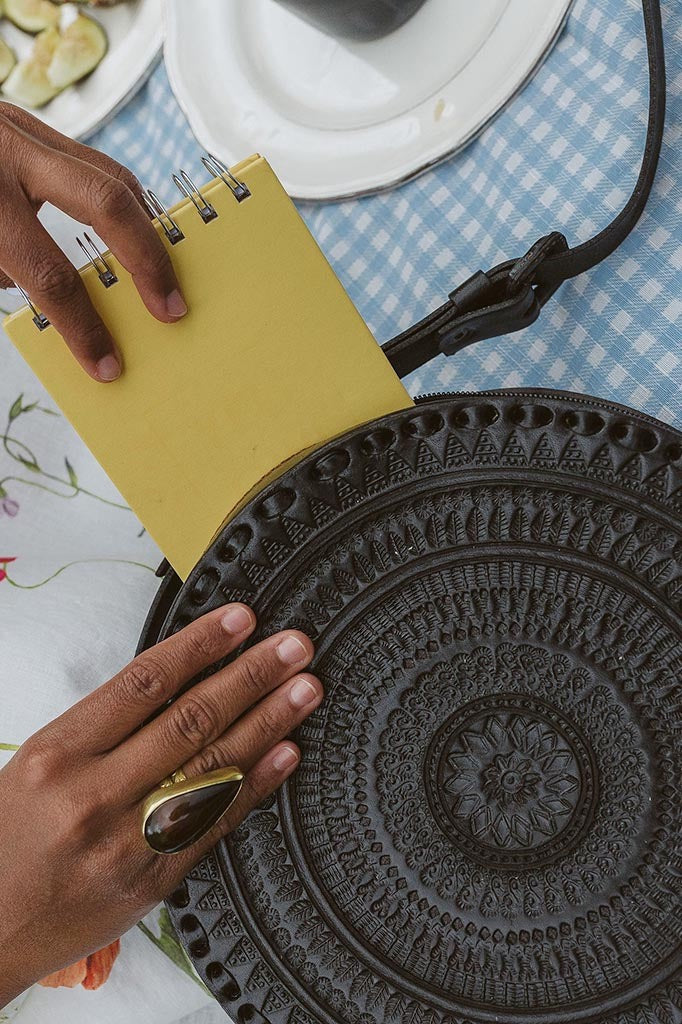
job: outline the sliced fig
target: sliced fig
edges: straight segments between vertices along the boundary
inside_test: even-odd
[[[54,87],[47,76],[47,69],[61,40],[59,31],[54,27],[44,31],[37,36],[31,55],[16,64],[3,84],[3,93],[11,99],[29,107],[38,108],[50,101],[60,90]]]
[[[54,89],[60,91],[83,78],[94,70],[106,54],[108,46],[107,36],[102,27],[97,21],[80,13],[64,30],[47,69],[47,77]]]
[[[4,13],[6,17],[22,30],[34,34],[38,33],[46,29],[56,27],[59,22],[60,15],[58,6],[48,0],[4,0]]]
[[[48,67],[59,44],[62,36],[57,28],[49,28],[38,34],[35,38],[30,56],[28,58],[36,61],[46,68]]]
[[[63,4],[71,2],[75,2],[79,4],[94,7],[110,7],[126,1],[127,0],[54,0],[55,3]],[[0,0],[0,4],[3,2]]]
[[[7,77],[16,63],[16,57],[13,51],[1,37],[0,40],[0,85]]]

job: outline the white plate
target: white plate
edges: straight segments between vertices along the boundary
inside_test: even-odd
[[[33,112],[42,120],[64,134],[74,138],[86,138],[111,118],[144,81],[161,48],[163,40],[163,27],[162,0],[134,0],[109,9],[85,8],[85,13],[99,21],[107,32],[109,48],[105,58],[88,78],[63,92],[42,109]],[[33,38],[3,19],[0,25],[0,33],[21,59],[30,52]],[[63,17],[72,16],[71,5],[67,5]]]
[[[165,57],[171,84],[200,144],[231,164],[255,151],[265,153],[290,193],[299,198],[329,199],[374,191],[407,179],[449,155],[471,140],[527,81],[553,46],[573,0],[431,0],[402,28],[377,42],[355,43],[336,40],[315,29],[272,0],[167,0]]]

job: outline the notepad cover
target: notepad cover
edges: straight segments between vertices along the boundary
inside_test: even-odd
[[[169,249],[190,313],[175,325],[160,324],[147,312],[129,276],[113,256],[106,257],[120,281],[105,290],[91,266],[81,272],[92,301],[114,336],[124,358],[124,374],[113,384],[96,383],[83,372],[53,327],[38,332],[26,308],[6,320],[7,333],[184,580],[225,520],[250,492],[301,453],[359,424],[410,405],[410,399],[265,159],[255,155],[232,169],[253,194],[239,204],[220,178],[201,190],[219,215],[206,225],[187,199],[171,210],[186,238]]]

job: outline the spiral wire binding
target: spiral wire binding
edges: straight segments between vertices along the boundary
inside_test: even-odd
[[[158,219],[171,245],[175,245],[184,239],[184,234],[165,206],[161,202],[155,193],[149,188],[143,195],[144,200],[152,216]]]
[[[204,223],[208,223],[219,216],[218,212],[202,193],[200,189],[184,169],[180,169],[179,174],[173,174],[172,180],[184,197],[191,201]],[[178,224],[164,204],[159,199],[155,192],[150,189],[143,192],[143,199],[152,217],[158,219],[170,244],[174,245],[183,240],[185,236]],[[95,270],[102,284],[107,288],[117,283],[118,278],[109,265],[105,256],[86,231],[83,236],[76,239],[81,250]],[[201,157],[204,166],[213,176],[221,179],[238,202],[250,197],[251,193],[245,182],[238,180],[220,159],[209,153]],[[18,285],[15,285],[32,313],[33,322],[41,332],[51,325],[49,319],[35,307],[26,291]]]
[[[205,199],[200,190],[189,176],[184,169],[180,169],[179,175],[173,174],[173,181],[178,189],[186,198],[190,199],[205,223],[209,222],[218,216],[217,212],[213,206]]]
[[[44,314],[39,312],[33,304],[27,293],[22,287],[15,283],[15,285],[18,290],[31,311],[33,321],[37,328],[41,331],[45,330],[50,324],[50,322]]]
[[[209,153],[202,157],[202,162],[207,170],[216,177],[220,177],[230,190],[239,203],[248,197],[252,194],[245,183],[238,180],[224,163],[212,154]]]
[[[105,257],[101,251],[91,238],[87,232],[84,232],[83,239],[78,236],[76,240],[81,250],[85,255],[97,273],[100,280],[105,288],[109,288],[119,280],[110,267]]]

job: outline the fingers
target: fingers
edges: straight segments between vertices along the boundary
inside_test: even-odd
[[[129,169],[106,154],[67,137],[63,135],[27,111],[8,103],[0,103],[0,113],[21,129],[51,148],[90,164],[111,176],[120,180],[130,189],[148,216],[147,208],[144,203],[142,187],[134,174]],[[0,288],[5,286],[0,283]]]
[[[227,605],[203,616],[180,631],[137,657],[111,680],[91,693],[49,726],[55,733],[55,739],[65,745],[74,744],[85,753],[103,753],[116,747],[176,695],[178,691],[194,677],[235,650],[255,628],[255,614],[246,606],[238,603]],[[131,771],[136,772],[139,764],[132,762]],[[156,775],[157,782],[167,772]]]
[[[96,312],[78,273],[38,220],[27,202],[20,198],[13,204],[8,203],[0,215],[0,235],[12,238],[12,245],[2,253],[2,268],[10,278],[22,287],[63,337],[81,366],[95,379],[102,382],[114,380],[120,375],[120,361],[113,339]]]
[[[203,752],[190,760],[183,768],[189,778],[235,763],[245,775],[241,791],[234,803],[209,833],[186,851],[172,857],[152,857],[147,860],[160,887],[159,898],[174,888],[191,867],[223,837],[233,830],[245,817],[288,778],[299,764],[301,754],[293,741],[279,742],[318,706],[323,696],[321,683],[313,676],[306,673],[296,676],[280,687],[244,717],[227,733]]]
[[[246,711],[306,666],[314,655],[311,641],[301,633],[292,631],[278,634],[263,641],[248,650],[224,669],[192,687],[156,718],[135,734],[114,753],[113,771],[134,797],[143,796],[162,779],[216,740]]]
[[[243,716],[221,736],[187,761],[182,767],[188,779],[232,764],[238,766],[242,772],[247,772],[279,742],[289,735],[300,723],[318,707],[323,697],[323,686],[316,677],[306,672],[295,676],[277,689]]]
[[[218,841],[236,828],[246,816],[282,785],[296,769],[300,761],[300,752],[294,743],[287,741],[276,746],[263,757],[246,775],[240,792],[234,803],[211,831],[193,846],[174,856],[156,856],[153,864],[160,889],[159,898],[173,890],[198,861],[215,846]]]
[[[0,252],[0,287],[7,287],[14,281],[21,285],[64,337],[81,366],[95,379],[102,382],[113,381],[121,374],[121,360],[111,336],[94,309],[78,276],[35,219],[35,212],[45,200],[93,227],[131,276],[142,299],[151,314],[164,323],[174,323],[188,312],[167,249],[142,204],[142,190],[134,176],[110,158],[61,136],[25,112],[0,103],[0,132],[6,175],[16,187],[16,195],[4,197],[0,227],[0,237],[13,242]]]
[[[152,315],[161,322],[174,323],[187,312],[168,251],[135,194],[122,179],[69,154],[53,150],[37,142],[42,159],[32,160],[26,170],[26,181],[31,197],[49,201],[78,220],[91,225],[132,277],[141,298]]]

